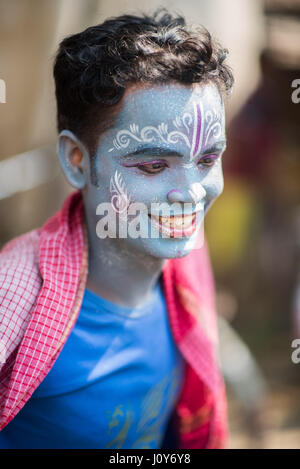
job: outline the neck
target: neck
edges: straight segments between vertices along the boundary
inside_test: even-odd
[[[117,304],[127,307],[138,307],[150,300],[154,288],[162,271],[164,263],[163,259],[153,257],[138,251],[125,240],[121,239],[109,239],[111,238],[99,239],[90,227],[87,221],[88,230],[89,248],[89,270],[87,282],[87,288],[102,297]]]

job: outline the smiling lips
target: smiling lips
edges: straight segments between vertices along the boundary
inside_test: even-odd
[[[175,238],[187,237],[192,235],[196,229],[196,222],[197,212],[189,215],[182,215],[165,217],[161,216],[149,215],[151,221],[158,230],[168,237]]]

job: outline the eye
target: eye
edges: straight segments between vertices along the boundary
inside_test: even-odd
[[[214,165],[217,160],[219,155],[214,154],[212,155],[207,155],[203,157],[198,161],[198,165],[201,165],[206,167],[210,167]]]
[[[167,167],[168,167],[167,163],[162,161],[155,161],[157,162],[152,162],[142,163],[137,165],[137,168],[146,173],[151,174],[156,174],[161,172]]]

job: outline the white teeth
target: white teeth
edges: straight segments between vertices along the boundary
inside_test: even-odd
[[[190,216],[184,217],[184,220],[183,225],[185,228],[191,225],[193,221],[193,217],[191,214]]]
[[[188,228],[192,223],[194,219],[194,215],[186,215],[184,216],[164,217],[152,216],[156,221],[169,228]]]

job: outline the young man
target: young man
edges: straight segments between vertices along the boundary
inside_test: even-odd
[[[1,395],[0,448],[220,448],[226,443],[226,408],[223,380],[218,370],[216,353],[217,341],[213,281],[206,247],[201,238],[204,214],[223,189],[221,157],[225,147],[225,122],[223,95],[231,89],[233,78],[224,61],[226,54],[205,30],[190,32],[182,19],[161,11],[151,16],[121,16],[67,38],[60,45],[54,68],[58,116],[58,154],[62,168],[69,182],[76,190],[67,198],[61,211],[48,220],[40,230],[35,230],[8,243],[1,252],[0,284],[2,364],[0,387]]]

